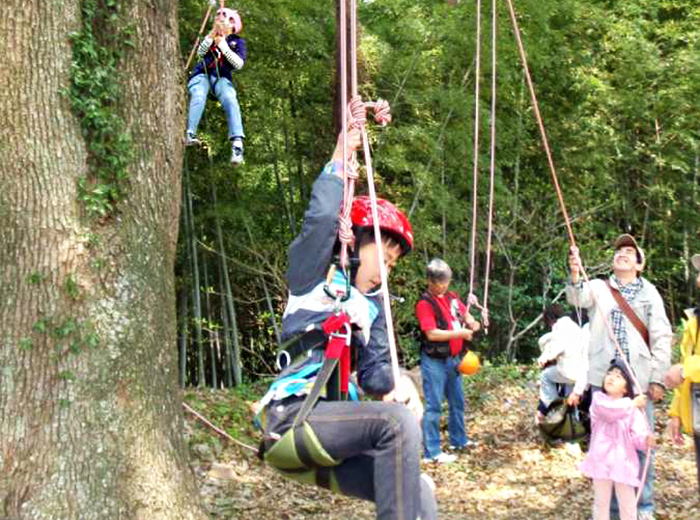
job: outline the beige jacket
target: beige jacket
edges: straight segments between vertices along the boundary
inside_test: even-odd
[[[654,285],[642,277],[643,287],[630,305],[648,329],[649,335],[649,346],[648,348],[641,335],[625,316],[629,344],[630,364],[643,392],[646,392],[650,383],[657,383],[663,386],[663,376],[670,366],[672,331],[661,297]],[[612,325],[611,312],[617,305],[604,280],[596,279],[587,283],[581,282],[575,285],[569,284],[566,289],[567,298],[570,304],[587,309],[590,322],[590,329],[588,383],[594,386],[602,386],[603,377],[615,355],[614,341],[612,337]],[[613,287],[619,288],[611,275],[610,282]]]

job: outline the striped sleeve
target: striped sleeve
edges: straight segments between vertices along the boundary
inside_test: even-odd
[[[242,68],[244,64],[244,60],[240,56],[234,52],[225,40],[222,40],[219,44],[219,48],[226,59],[234,68],[234,69],[238,70]]]
[[[198,48],[198,56],[201,57],[208,52],[213,42],[213,38],[212,38],[208,36],[203,39]]]

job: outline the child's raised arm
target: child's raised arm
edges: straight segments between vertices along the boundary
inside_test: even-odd
[[[642,409],[646,408],[647,404],[647,398],[646,394],[640,394],[633,399],[633,405],[638,408]]]
[[[360,148],[362,144],[361,139],[361,134],[360,129],[352,128],[349,123],[349,127],[346,133],[348,141],[347,146],[347,161],[351,161],[352,154]],[[340,132],[337,139],[337,143],[331,159],[334,162],[343,163],[343,133]],[[339,169],[335,171],[338,175],[342,177],[342,170]]]

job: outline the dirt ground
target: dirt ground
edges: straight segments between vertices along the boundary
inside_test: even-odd
[[[479,442],[477,447],[460,456],[457,462],[449,465],[424,464],[423,468],[436,482],[440,518],[454,520],[469,519],[490,520],[513,519],[591,519],[592,491],[590,483],[577,469],[582,456],[577,445],[570,444],[555,448],[545,447],[534,425],[533,414],[537,398],[536,385],[531,381],[505,384],[499,387],[498,395],[483,395],[480,407],[468,411],[467,424],[470,437]],[[299,520],[312,518],[322,520],[375,519],[374,504],[331,494],[324,490],[287,481],[258,461],[253,452],[234,443],[217,440],[215,434],[188,415],[187,424],[193,456],[193,467],[199,480],[204,503],[213,518],[236,520]],[[699,520],[700,514],[692,441],[688,439],[684,448],[675,447],[663,438],[656,454],[656,520]],[[664,409],[657,412],[657,432],[664,432],[667,420]]]

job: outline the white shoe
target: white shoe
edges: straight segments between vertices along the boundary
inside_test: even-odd
[[[653,512],[647,511],[639,511],[638,514],[638,520],[654,520],[654,517]]]
[[[424,458],[425,462],[441,464],[447,464],[455,462],[457,460],[457,456],[452,454],[448,454],[442,451],[438,456],[431,458]]]
[[[196,146],[201,144],[201,141],[197,138],[195,134],[193,134],[187,133],[185,137],[185,146],[187,147],[192,146]]]
[[[582,451],[580,445],[577,443],[566,443],[564,446],[564,450],[570,455],[575,458],[578,458],[582,456]]]
[[[243,155],[243,143],[239,140],[235,140],[232,144],[232,151],[231,162],[234,166],[238,166],[244,162]]]
[[[421,480],[425,481],[428,486],[431,490],[434,493],[436,489],[436,485],[434,481],[430,476],[425,473],[421,473],[420,478],[422,479]]]
[[[465,445],[460,447],[459,447],[452,445],[449,446],[449,450],[454,451],[464,451],[470,449],[475,448],[478,446],[478,442],[470,439],[468,439]]]

